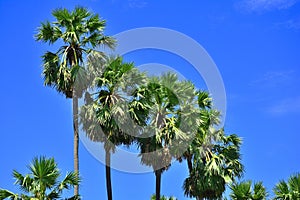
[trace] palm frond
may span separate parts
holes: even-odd
[[[12,200],[21,200],[18,195],[19,194],[14,194],[14,193],[8,190],[0,189],[0,200],[3,200],[8,198]]]
[[[38,29],[38,33],[35,35],[35,39],[38,41],[47,42],[50,44],[52,44],[56,42],[62,35],[62,33],[58,26],[52,26],[50,22],[49,21],[45,21],[47,22],[41,23],[41,25]]]
[[[57,188],[57,191],[61,192],[65,189],[70,189],[70,187],[74,187],[75,185],[79,185],[80,181],[80,180],[79,176],[75,173],[71,172],[72,173],[68,173],[65,177],[59,184]]]

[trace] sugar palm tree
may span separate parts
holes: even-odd
[[[223,129],[215,129],[214,126],[219,124],[219,112],[212,109],[206,109],[210,107],[208,106],[203,107],[203,100],[199,101],[199,107],[202,109],[200,113],[201,124],[198,129],[197,133],[187,151],[183,154],[183,158],[187,160],[189,172],[189,177],[184,182],[183,188],[186,196],[195,197],[198,199],[216,199],[221,198],[222,194],[225,190],[226,183],[232,182],[236,177],[240,177],[243,171],[243,167],[240,161],[240,155],[239,151],[241,142],[240,138],[233,134],[233,135],[226,136]],[[201,94],[198,99],[204,99],[202,98],[208,95]]]
[[[77,7],[72,11],[65,9],[55,9],[52,13],[56,21],[52,22],[46,21],[38,28],[38,32],[35,36],[36,40],[51,44],[57,43],[60,44],[64,44],[55,52],[48,51],[42,56],[44,71],[43,69],[44,84],[47,86],[53,87],[60,93],[64,94],[68,98],[73,98],[73,116],[74,138],[74,170],[77,174],[79,171],[79,162],[78,147],[79,143],[78,126],[78,100],[81,96],[83,91],[87,88],[88,84],[85,80],[84,76],[85,74],[83,63],[85,56],[101,45],[113,48],[115,43],[113,39],[104,35],[103,31],[105,27],[105,21],[100,19],[98,15],[90,12],[86,9],[81,7]],[[74,194],[78,195],[78,187],[76,186],[74,190]]]
[[[173,145],[177,143],[180,144],[188,139],[188,133],[184,132],[184,128],[187,125],[183,123],[184,119],[184,106],[189,102],[194,102],[195,92],[194,86],[192,83],[184,81],[178,81],[176,74],[167,73],[160,77],[152,77],[147,84],[139,89],[137,92],[138,101],[149,106],[150,109],[143,111],[147,116],[143,117],[145,126],[141,134],[137,140],[140,149],[141,161],[144,164],[152,167],[156,178],[156,195],[155,193],[156,200],[160,200],[161,178],[162,173],[170,167],[172,157],[176,156],[171,147]]]
[[[274,188],[273,190],[275,194],[275,200],[289,200],[300,199],[300,172],[289,177],[288,181],[281,180]]]
[[[44,157],[40,157],[38,158],[34,158],[30,166],[29,167],[30,173],[26,175],[21,174],[15,170],[13,171],[13,175],[16,180],[15,184],[19,185],[20,189],[26,194],[16,194],[10,191],[2,189],[0,191],[0,199],[25,200],[51,200],[60,199],[63,191],[68,190],[73,187],[79,184],[79,179],[76,173],[72,172],[68,173],[67,174],[64,179],[60,181],[58,180],[61,174],[53,158],[48,159]],[[74,196],[67,200],[75,200],[80,198],[76,195]]]
[[[188,146],[186,150],[182,155],[178,157],[179,162],[182,162],[184,158],[186,160],[189,172],[191,173],[193,166],[192,161],[195,154],[194,155],[195,149],[193,148],[197,148],[198,151],[200,146],[204,147],[203,142],[203,133],[213,124],[217,124],[219,120],[219,113],[214,110],[210,110],[212,104],[212,100],[209,96],[208,92],[202,91],[198,91],[196,95],[197,95],[198,105],[200,109],[199,116],[197,116],[201,122],[199,128],[197,131],[193,140]]]
[[[101,61],[101,58],[97,58],[97,56],[93,56],[90,60],[89,65],[90,63],[92,69],[101,62],[106,63],[97,69],[99,71],[91,70],[94,75],[94,88],[92,92],[87,92],[85,96],[86,104],[81,107],[80,116],[80,122],[88,138],[95,142],[99,142],[104,143],[106,171],[106,176],[107,194],[108,200],[112,200],[111,166],[111,155],[115,150],[116,146],[121,145],[130,145],[134,138],[132,135],[133,133],[128,134],[129,129],[126,126],[127,121],[123,121],[128,117],[126,114],[131,112],[128,107],[126,109],[127,99],[131,97],[126,92],[126,90],[140,81],[142,82],[143,76],[134,67],[133,63],[124,63],[121,57],[109,58],[105,61]],[[130,125],[130,131],[134,131]]]
[[[266,189],[261,182],[254,183],[253,187],[251,181],[244,181],[239,183],[234,183],[230,186],[231,192],[230,196],[232,199],[233,200],[265,200],[268,195]]]

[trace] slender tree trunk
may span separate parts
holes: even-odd
[[[111,174],[111,170],[110,165],[111,159],[111,155],[109,150],[105,150],[105,154],[106,174],[106,180],[107,196],[108,200],[112,200],[112,191]]]
[[[161,196],[160,192],[161,188],[161,178],[162,170],[160,169],[155,171],[156,181],[156,200],[160,200],[160,196]]]
[[[191,173],[193,168],[192,163],[192,158],[189,156],[187,159],[187,166],[188,164],[189,173]]]
[[[78,97],[73,93],[73,120],[74,138],[74,171],[79,177],[79,155],[78,151],[79,147],[79,140],[78,123]],[[79,187],[80,186],[76,185],[74,187],[74,195],[79,195]]]

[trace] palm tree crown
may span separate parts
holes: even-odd
[[[273,190],[275,194],[275,200],[289,200],[300,199],[300,173],[296,173],[298,174],[293,175],[289,178],[287,182],[283,180],[282,180],[277,184]]]
[[[254,183],[253,188],[252,186],[252,182],[250,181],[242,181],[244,182],[236,183],[235,183],[230,186],[231,192],[230,196],[232,199],[233,200],[265,200],[268,195],[268,194],[265,187],[263,186],[262,182]]]
[[[26,193],[24,194],[15,194],[7,190],[0,190],[0,199],[25,200],[35,199],[38,200],[53,200],[61,198],[62,192],[69,189],[74,186],[79,184],[79,179],[76,173],[71,172],[66,175],[64,179],[60,181],[58,180],[61,174],[53,158],[48,159],[44,157],[34,158],[30,166],[29,167],[30,173],[24,176],[15,170],[13,171],[13,175],[16,180],[15,184],[19,185],[20,189]],[[74,200],[80,198],[77,196],[73,196],[75,197],[69,198]]]
[[[59,40],[62,41],[64,45],[60,47],[58,51],[54,53],[49,51],[43,55],[44,70],[43,71],[44,81],[45,85],[55,87],[57,91],[65,94],[67,98],[72,98],[75,81],[83,66],[81,66],[83,62],[85,54],[89,54],[92,50],[102,45],[107,46],[111,48],[114,47],[115,42],[112,38],[104,35],[103,32],[106,24],[104,20],[99,20],[99,15],[91,13],[86,9],[81,7],[77,7],[71,12],[66,9],[55,9],[52,13],[56,20],[57,21],[51,23],[47,21],[38,28],[38,32],[35,36],[37,41],[47,42],[51,45]],[[78,91],[77,96],[81,95],[83,89],[86,89],[87,85],[82,84]]]

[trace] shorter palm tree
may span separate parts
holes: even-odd
[[[291,176],[288,180],[288,182],[282,180],[275,186],[273,190],[275,194],[274,200],[291,200],[300,199],[300,173],[298,173],[296,174]]]
[[[95,53],[89,55],[88,61],[89,76],[91,76],[93,80],[90,91],[85,93],[85,103],[80,110],[80,124],[82,125],[82,129],[86,134],[88,138],[94,142],[100,142],[104,144],[105,155],[107,200],[112,200],[113,196],[111,174],[111,156],[115,151],[117,146],[122,145],[129,146],[133,141],[132,133],[134,130],[133,126],[130,126],[128,118],[129,118],[132,111],[127,108],[127,102],[130,98],[130,94],[127,94],[128,90],[135,88],[143,78],[143,75],[135,68],[133,63],[128,63],[124,62],[122,57],[99,57],[99,54]]]
[[[268,194],[265,187],[263,186],[262,182],[254,183],[253,188],[252,185],[252,181],[243,181],[239,183],[235,183],[230,186],[231,192],[230,196],[232,199],[233,200],[265,200],[268,195]]]
[[[171,165],[172,158],[176,158],[177,151],[183,150],[188,142],[188,131],[187,123],[185,123],[187,116],[185,116],[191,112],[185,108],[194,102],[195,92],[194,86],[191,82],[183,81],[179,81],[177,75],[172,73],[167,73],[159,77],[154,77],[150,78],[146,85],[138,89],[134,97],[135,97],[137,102],[148,105],[144,111],[145,116],[141,117],[144,121],[144,128],[138,138],[137,142],[140,149],[141,163],[148,166],[152,167],[155,174],[156,181],[155,184],[156,191],[155,196],[156,200],[160,200],[161,184],[162,175]],[[192,125],[188,128],[191,129]]]
[[[73,172],[67,173],[64,179],[60,181],[58,179],[61,174],[58,168],[56,163],[53,158],[48,159],[44,157],[35,157],[29,167],[30,173],[24,176],[15,170],[13,171],[13,175],[16,180],[15,184],[19,185],[20,189],[26,193],[24,194],[17,194],[10,191],[4,189],[0,189],[0,200],[8,199],[15,200],[51,200],[60,199],[63,191],[68,190],[76,185],[79,185],[80,181],[76,173]],[[80,196],[74,196],[70,198],[66,198],[66,200],[78,200]]]

